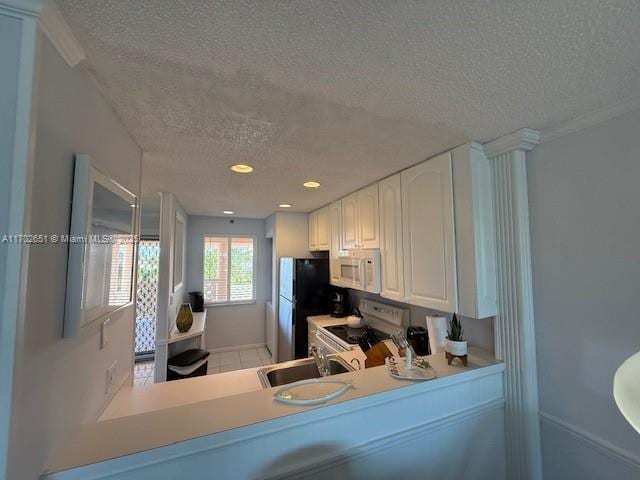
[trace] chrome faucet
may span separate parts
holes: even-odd
[[[321,376],[324,377],[329,376],[330,374],[329,362],[325,353],[322,348],[318,349],[316,346],[312,346],[311,352],[316,364]]]

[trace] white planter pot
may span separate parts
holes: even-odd
[[[453,341],[446,339],[445,344],[445,349],[448,353],[459,356],[467,355],[467,341]]]

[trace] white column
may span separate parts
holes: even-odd
[[[542,479],[540,437],[538,411],[538,397],[531,259],[526,161],[526,153],[539,143],[539,132],[529,129],[523,129],[485,144],[485,151],[491,162],[496,230],[498,307],[495,329],[495,340],[496,356],[505,362],[505,416],[508,478],[516,480],[538,480]]]

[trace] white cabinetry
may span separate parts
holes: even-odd
[[[452,150],[455,217],[458,305],[457,312],[464,316],[475,318],[484,318],[497,315],[497,287],[495,225],[490,163],[480,144],[468,143]]]
[[[424,162],[401,173],[404,274],[405,295],[408,303],[447,312],[455,312],[457,308],[456,270],[451,153],[445,153]]]
[[[405,301],[403,265],[401,189],[401,174],[397,174],[379,182],[380,243],[381,263],[381,296],[387,298],[398,301]]]
[[[358,220],[357,216],[358,210],[358,193],[356,192],[346,197],[341,200],[342,208],[342,249],[354,249],[358,248]]]
[[[340,281],[338,257],[338,253],[342,248],[342,202],[339,200],[329,205],[329,215],[330,237],[329,253],[330,263],[330,283],[333,285],[340,286]]]
[[[318,228],[318,215],[317,210],[313,212],[309,213],[308,217],[309,243],[309,250],[314,251],[318,250],[318,234],[317,236]]]
[[[317,244],[318,250],[329,250],[330,244],[330,235],[329,212],[329,206],[325,206],[317,211]]]
[[[313,212],[309,213],[308,217],[309,231],[309,251],[316,251],[329,250],[330,231],[329,220],[329,207],[327,206]]]
[[[357,220],[358,228],[358,248],[365,249],[379,248],[380,244],[379,239],[379,199],[378,184],[374,184],[357,192],[358,210]]]
[[[473,318],[485,318],[497,314],[495,231],[490,165],[480,145],[471,142],[402,172],[400,180],[402,221],[400,227],[389,218],[393,205],[391,192],[398,186],[394,176],[380,183],[381,213],[381,246],[383,273],[383,291],[388,298],[398,299],[395,277],[388,274],[394,266],[393,256],[402,257],[404,265],[404,302]],[[391,253],[392,246],[387,239],[395,233],[397,238],[399,227],[402,232],[402,252]]]
[[[378,185],[374,184],[350,195],[342,199],[342,249],[366,249],[379,248],[379,224]]]

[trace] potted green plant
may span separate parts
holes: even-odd
[[[456,356],[462,356],[467,355],[467,342],[463,336],[464,332],[460,322],[457,318],[456,314],[454,313],[452,318],[449,322],[447,332],[447,337],[445,343],[445,351]]]

